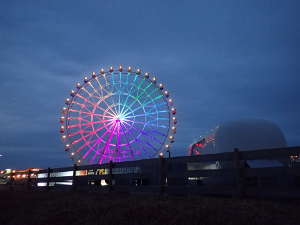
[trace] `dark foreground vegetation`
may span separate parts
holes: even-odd
[[[102,225],[106,224],[117,225],[126,225],[187,224],[191,225],[196,224],[210,225],[227,224],[245,225],[256,224],[261,225],[265,224],[292,225],[300,224],[300,201],[290,201],[242,199],[193,196],[167,196],[161,197],[153,195],[104,194],[99,193],[69,192],[42,192],[0,191],[0,225],[82,225]]]

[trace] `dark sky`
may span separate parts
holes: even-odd
[[[170,90],[174,98],[178,114],[177,141],[173,149],[176,155],[186,154],[186,148],[196,138],[223,121],[246,118],[261,118],[273,121],[282,128],[289,145],[300,145],[300,68],[299,64],[300,52],[300,30],[299,1],[236,0],[178,1],[171,0],[161,1],[123,1],[13,1],[0,2],[0,94],[1,98],[0,113],[0,153],[4,155],[0,160],[0,168],[51,167],[59,167],[72,164],[63,150],[58,131],[60,111],[69,92],[77,81],[81,81],[84,75],[103,67],[122,65],[139,67],[156,75]]]

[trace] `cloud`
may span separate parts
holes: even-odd
[[[282,2],[255,1],[239,3],[235,1],[183,2],[173,2],[110,1],[106,2],[92,1],[82,3],[61,1],[59,4],[51,1],[40,3],[34,1],[18,2],[9,1],[0,10],[0,94],[1,98],[0,107],[0,150],[13,155],[15,159],[7,158],[6,165],[27,166],[31,161],[37,165],[47,167],[56,161],[62,164],[69,160],[65,157],[59,138],[57,121],[65,98],[76,82],[92,72],[111,65],[137,66],[158,76],[158,81],[164,83],[174,99],[178,114],[177,142],[174,147],[174,152],[179,155],[186,154],[186,147],[197,137],[224,121],[245,118],[262,118],[274,121],[281,126],[289,143],[294,145],[299,144],[300,107],[298,103],[300,94],[298,86],[300,82],[298,59],[299,16],[296,10],[298,3]],[[21,160],[24,154],[27,161]]]

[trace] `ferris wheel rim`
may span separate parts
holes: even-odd
[[[101,92],[110,85],[110,82],[107,86],[107,75],[108,76],[120,75],[120,80],[122,75],[126,75],[129,76],[134,75],[139,77],[143,82],[148,79],[154,91],[159,90],[162,96],[162,98],[165,103],[168,110],[168,125],[162,143],[160,147],[154,155],[158,155],[165,150],[166,147],[168,152],[170,144],[174,142],[173,137],[176,132],[176,118],[171,116],[176,113],[172,113],[171,106],[173,110],[173,102],[169,95],[168,91],[163,91],[162,84],[157,85],[156,77],[150,78],[149,74],[145,73],[144,77],[142,77],[141,72],[137,70],[137,72],[118,72],[110,71],[106,72],[101,69],[99,74],[93,73],[91,78],[84,77],[84,84],[77,83],[77,90],[71,92],[71,99],[68,100],[67,109],[63,110],[63,117],[65,114],[68,118],[70,113],[70,109],[72,108],[72,104],[73,100],[77,98],[79,93],[83,90],[85,86],[90,84],[91,81],[95,80],[99,83],[98,78],[104,78],[105,82],[104,88],[99,84],[101,88]],[[143,94],[150,98],[150,102],[152,102],[156,110],[156,111],[152,113],[156,113],[158,118],[158,113],[159,111],[153,99],[150,95],[145,92],[147,91],[142,90]],[[128,97],[133,98],[135,97],[130,92],[133,87],[137,88],[137,84],[132,82],[129,86],[131,87],[129,93],[124,93],[127,95],[126,102]],[[65,124],[66,129],[64,133],[68,136],[70,131],[69,127],[70,121],[69,119],[66,119]],[[142,128],[138,134],[138,138],[141,136],[146,126],[150,121],[147,122],[145,121]],[[145,107],[138,99],[137,102],[142,106],[145,116],[146,114]],[[112,92],[111,90],[111,95],[103,97],[108,98],[118,94]],[[125,109],[126,117],[129,113],[127,111],[132,109],[129,106],[128,109]],[[172,130],[175,126],[175,132],[171,133],[170,127],[172,126]],[[124,109],[126,105],[122,105],[122,112]],[[111,133],[115,133],[115,127],[114,127]],[[138,129],[132,125],[131,129]],[[93,131],[95,130],[94,125],[92,123]],[[109,145],[115,146],[115,145],[109,142]],[[102,98],[98,101],[104,101]],[[130,148],[131,144],[128,144],[129,149]],[[132,117],[136,118],[133,112],[133,116]],[[84,139],[86,143],[89,141]],[[119,92],[119,99],[120,97],[120,90]],[[173,138],[169,140],[170,136]],[[81,156],[80,152],[77,153]],[[102,96],[98,93],[101,98],[103,95]],[[119,101],[119,107],[121,105]],[[82,113],[80,109],[80,115]],[[119,126],[125,126],[124,124]],[[138,86],[138,91],[140,91],[139,88]],[[103,112],[105,110],[101,109]],[[146,120],[146,115],[144,119]],[[105,92],[108,93],[109,91]],[[121,80],[120,81],[121,86]],[[126,143],[123,144],[126,145]]]

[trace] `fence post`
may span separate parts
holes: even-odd
[[[234,167],[236,171],[236,196],[239,197],[239,198],[244,196],[245,195],[245,191],[244,174],[244,165],[241,163],[240,158],[240,153],[238,148],[235,148],[234,151],[234,160],[233,158],[234,163]]]
[[[77,185],[76,176],[77,167],[76,162],[73,166],[73,170],[72,183],[72,189],[75,190],[77,189]]]
[[[14,184],[15,178],[14,180],[15,175],[16,174],[12,172],[10,176],[9,187],[10,191],[14,191]]]
[[[28,173],[27,182],[27,189],[30,190],[31,190],[31,169],[28,169]]]
[[[160,177],[160,194],[164,194],[165,192],[166,176],[166,160],[163,156],[163,154],[160,154],[159,159],[160,163],[159,167]]]
[[[49,166],[47,174],[47,189],[49,192],[50,188],[50,177],[51,173],[51,169]]]
[[[113,167],[113,161],[110,161],[109,164],[109,172],[108,177],[109,187],[109,191],[110,193],[113,189],[113,181],[112,183],[113,179],[113,175],[112,171]]]

